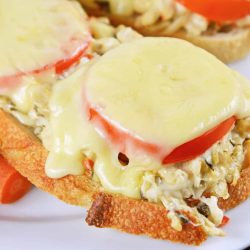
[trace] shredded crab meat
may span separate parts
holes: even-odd
[[[104,54],[105,53],[109,50],[114,48],[122,43],[129,42],[131,41],[142,37],[141,35],[132,29],[128,27],[121,25],[115,28],[114,27],[110,25],[109,20],[106,18],[92,18],[90,22],[90,26],[94,37],[95,38],[92,45],[92,50],[96,53],[100,55]]]
[[[141,189],[141,193],[142,197],[152,202],[162,203],[166,208],[169,211],[167,215],[171,222],[172,227],[179,231],[182,227],[181,219],[179,215],[180,210],[188,212],[198,219],[199,223],[209,235],[216,235],[220,236],[224,234],[222,230],[217,228],[222,222],[223,216],[223,211],[217,206],[218,198],[226,199],[229,198],[228,188],[228,184],[235,186],[240,176],[241,167],[244,159],[244,143],[248,138],[250,127],[250,119],[244,119],[238,121],[234,129],[221,140],[201,156],[191,161],[172,165],[149,171],[145,171],[142,182]],[[195,206],[190,206],[189,202],[190,198],[196,202]]]
[[[175,0],[88,0],[84,2],[85,6],[92,8],[104,8],[114,15],[126,17],[133,17],[135,20],[135,26],[139,28],[142,27],[146,27],[150,30],[152,30],[161,34],[170,35],[175,33],[181,30],[185,30],[188,34],[196,36],[204,34],[212,34],[229,31],[235,26],[241,28],[245,28],[250,26],[250,15],[234,23],[224,23],[219,25],[209,21],[203,16],[191,12]]]

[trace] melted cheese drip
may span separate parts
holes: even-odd
[[[241,117],[250,115],[250,99],[246,99],[241,82],[231,70],[213,56],[189,43],[177,39],[157,38],[143,38],[130,43],[123,44],[107,53],[89,70],[86,83],[87,98],[91,106],[100,112],[107,119],[118,127],[143,140],[163,147],[164,149],[162,157],[180,145],[201,135],[224,120],[234,115]],[[135,151],[131,144],[132,150],[126,152],[130,159]],[[249,85],[246,90],[249,92]]]
[[[118,152],[111,151],[105,140],[102,139],[92,126],[85,118],[83,114],[81,92],[83,81],[85,74],[85,67],[82,67],[81,69],[65,80],[61,81],[55,86],[50,103],[51,114],[50,117],[50,130],[51,136],[48,142],[44,142],[50,152],[46,164],[46,174],[52,178],[59,178],[69,174],[79,175],[83,173],[84,169],[82,163],[84,155],[88,155],[89,150],[95,153],[97,157],[95,164],[95,171],[100,180],[102,185],[105,189],[110,190],[115,193],[122,193],[128,196],[135,197],[140,197],[139,188],[143,171],[142,167],[146,167],[148,163],[140,164],[140,168],[134,166],[139,164],[131,161],[130,165],[123,169],[117,159]]]
[[[0,76],[9,76],[21,72],[29,72],[57,62],[62,59],[69,56],[76,51],[80,44],[85,41],[88,36],[88,29],[85,15],[80,6],[76,2],[63,0],[2,0],[0,3],[0,32],[1,36],[0,43]]]

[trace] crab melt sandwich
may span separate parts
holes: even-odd
[[[36,186],[56,196],[67,203],[88,207],[87,224],[99,227],[110,227],[135,234],[145,234],[157,238],[197,245],[201,243],[210,235],[225,235],[221,228],[228,220],[223,211],[235,207],[250,195],[250,154],[250,147],[248,139],[250,127],[250,85],[246,79],[230,69],[207,52],[184,41],[172,38],[143,38],[136,34],[129,42],[119,42],[116,47],[99,56],[94,50],[89,21],[79,5],[72,1],[47,0],[25,1],[30,4],[25,7],[18,5],[16,0],[1,2],[0,9],[9,5],[10,12],[3,15],[12,15],[11,28],[0,27],[4,35],[0,42],[0,142],[0,151],[5,159]],[[125,33],[132,32],[129,28]]]

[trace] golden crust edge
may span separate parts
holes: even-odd
[[[29,129],[21,124],[12,116],[1,109],[0,110],[0,152],[7,161],[32,183],[39,188],[70,204],[88,207],[91,205],[93,194],[99,190],[98,184],[89,179],[88,175],[76,176],[68,176],[58,179],[52,179],[47,176],[45,172],[45,162],[48,156],[48,152],[41,143],[32,133]]]
[[[105,193],[99,193],[95,195],[93,204],[87,215],[86,221],[89,225],[103,228],[107,227],[117,229],[121,231],[137,235],[146,235],[156,239],[169,240],[173,242],[177,242],[192,245],[199,245],[207,239],[207,235],[201,226],[194,226],[193,224],[197,223],[196,219],[186,212],[181,213],[193,223],[188,223],[183,224],[182,231],[177,231],[171,227],[171,223],[167,216],[167,211],[164,206],[146,201],[127,198],[120,195],[113,195]]]
[[[136,30],[140,33],[145,36],[160,36],[173,37],[183,39],[190,42],[199,47],[200,47],[213,54],[219,59],[225,63],[230,63],[236,61],[245,57],[250,51],[250,28],[244,29],[236,29],[231,32],[227,34],[219,34],[211,36],[194,36],[190,35],[183,31],[180,31],[173,34],[171,36],[163,31],[156,31],[148,27],[137,27],[135,23],[135,19],[132,17],[124,17],[112,15],[106,12],[99,9],[84,7],[87,13],[90,15],[98,17],[105,16],[109,18],[112,24],[116,26],[121,24],[132,28]],[[84,0],[80,0],[80,2],[84,5]]]
[[[113,195],[100,192],[100,188],[98,184],[89,179],[88,175],[76,176],[69,176],[59,179],[51,179],[46,176],[44,169],[45,163],[48,153],[41,143],[32,133],[29,129],[21,124],[11,115],[0,109],[0,152],[7,160],[12,165],[24,176],[28,178],[34,185],[64,201],[64,202],[89,208],[87,222],[98,227],[109,227],[118,229],[133,234],[145,234],[152,237],[162,239],[166,239],[187,244],[199,245],[208,237],[200,227],[185,226],[183,233],[176,231],[170,227],[169,220],[164,216],[163,211],[166,215],[166,209],[161,205],[139,200],[132,199],[121,195]],[[230,198],[227,200],[220,200],[219,204],[222,208],[227,210],[236,206],[245,200],[250,196],[250,167],[243,168],[242,174],[236,186],[230,188]],[[250,143],[246,155],[246,163],[250,162]],[[140,223],[134,218],[140,218]],[[188,215],[191,220],[196,219]],[[158,227],[158,220],[162,220]],[[164,219],[160,219],[162,215]],[[154,211],[151,214],[150,210]]]

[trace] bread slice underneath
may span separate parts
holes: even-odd
[[[201,226],[193,226],[191,222],[183,225],[183,230],[179,232],[175,230],[171,227],[170,222],[166,215],[167,211],[163,205],[152,203],[142,200],[138,200],[119,195],[108,194],[104,192],[98,183],[89,178],[87,173],[80,176],[68,176],[58,179],[52,179],[46,176],[44,168],[48,153],[41,143],[32,133],[28,128],[24,126],[8,113],[0,109],[0,152],[12,166],[14,166],[21,174],[29,179],[34,185],[68,203],[85,207],[89,209],[86,221],[89,225],[93,225],[99,227],[109,227],[118,229],[129,233],[138,234],[145,234],[155,238],[196,245],[201,244],[207,237],[207,235]],[[226,210],[236,206],[245,200],[250,196],[250,143],[247,143],[245,161],[241,176],[236,186],[229,187],[230,198],[226,200],[219,200],[220,207]],[[190,221],[195,223],[196,219],[186,212],[182,211]]]
[[[184,31],[180,31],[171,35],[173,37],[174,37],[186,40],[202,48],[215,55],[219,59],[225,63],[229,63],[240,59],[246,56],[250,51],[250,28],[240,29],[241,28],[236,28],[231,31],[227,33],[218,33],[214,35],[206,35],[196,36],[190,35]],[[102,16],[107,16],[110,20],[112,24],[116,26],[122,24],[131,27],[136,30],[140,33],[145,36],[170,36],[163,30],[158,30],[150,26],[140,27],[135,26],[135,18],[131,17],[125,17],[113,15],[100,9],[89,8],[84,6],[84,0],[79,0],[82,2],[85,9],[89,16],[90,15],[99,17]]]

